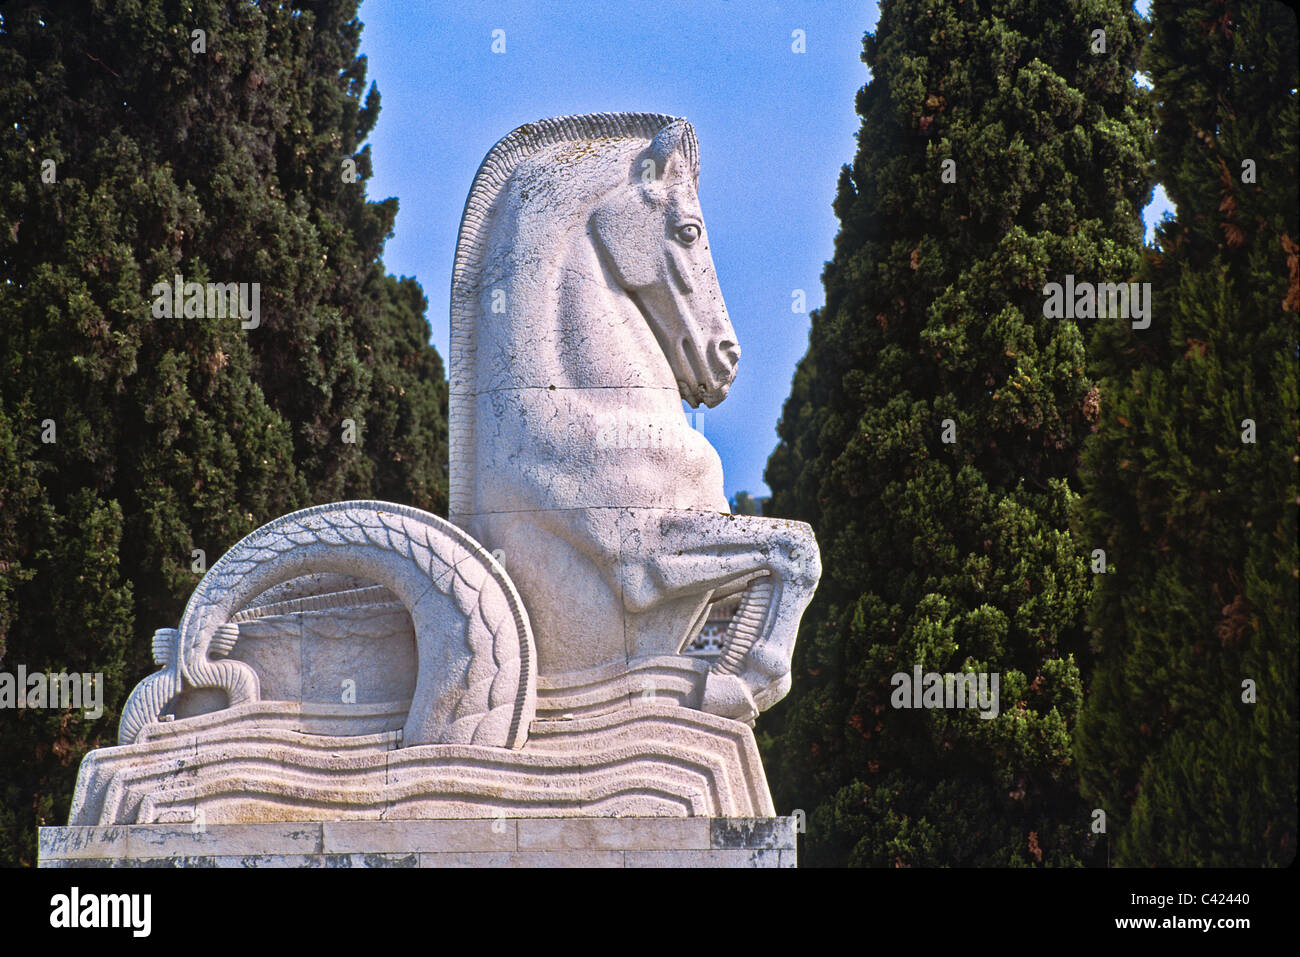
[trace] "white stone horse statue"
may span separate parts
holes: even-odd
[[[155,634],[157,671],[141,680],[124,706],[117,747],[94,750],[83,760],[69,818],[73,824],[495,817],[502,815],[772,817],[774,810],[749,720],[787,693],[796,628],[821,574],[816,542],[805,524],[729,514],[717,452],[687,423],[680,401],[714,406],[727,395],[741,354],[718,287],[697,196],[698,156],[694,132],[686,121],[655,114],[602,114],[541,121],[514,131],[489,152],[474,181],[461,225],[451,294],[451,523],[407,506],[370,500],[324,504],[279,517],[242,539],[205,573],[177,626]],[[734,606],[716,657],[686,652],[711,609]]]
[[[688,422],[680,402],[713,407],[727,396],[741,352],[720,292],[697,195],[698,152],[694,129],[685,120],[657,114],[623,113],[554,118],[518,128],[492,148],[475,177],[462,220],[453,274],[450,359],[451,518],[498,557],[523,598],[537,643],[539,717],[617,709],[631,696],[668,698],[719,715],[749,721],[787,693],[797,625],[821,573],[812,529],[804,523],[729,514],[718,453]],[[712,603],[742,593],[716,661],[682,655]]]

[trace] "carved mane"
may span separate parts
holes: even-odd
[[[471,512],[475,470],[475,396],[472,391],[475,379],[476,334],[480,304],[479,279],[491,213],[501,192],[518,165],[532,155],[556,143],[597,139],[645,139],[648,143],[661,130],[679,118],[656,113],[599,113],[546,119],[521,126],[499,141],[485,158],[475,176],[461,220],[454,263],[450,306],[451,322],[449,357],[449,441],[450,473],[449,518],[458,523]],[[698,170],[698,147],[688,126],[682,145],[692,170]]]

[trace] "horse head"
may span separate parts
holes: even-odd
[[[735,377],[740,351],[716,277],[697,195],[698,153],[693,128],[683,119],[663,127],[633,165],[628,180],[601,198],[589,218],[589,233],[605,267],[619,287],[634,302],[654,334],[673,373],[681,395],[692,407],[718,405],[726,396]]]

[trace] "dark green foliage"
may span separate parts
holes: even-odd
[[[1080,448],[1096,417],[1083,346],[1094,322],[1044,318],[1044,286],[1073,273],[1079,280],[1124,282],[1138,270],[1141,206],[1150,193],[1147,107],[1132,78],[1140,36],[1139,20],[1120,0],[1088,5],[898,0],[883,3],[878,29],[863,44],[873,80],[858,94],[859,152],[843,172],[834,206],[842,227],[825,274],[826,307],[813,316],[809,351],[799,365],[766,475],[774,495],[765,513],[807,520],[817,531],[825,573],[796,645],[793,691],[760,725],[777,810],[809,812],[804,863],[874,865],[1078,865],[1096,856],[1069,746],[1082,694],[1083,614],[1091,584],[1086,550],[1067,530]],[[989,721],[973,710],[904,710],[891,707],[892,674],[924,671],[1000,673],[1001,714]],[[1106,53],[1089,50],[1096,28],[1106,29]],[[945,159],[955,160],[956,182],[941,181]],[[955,443],[942,441],[947,418],[955,428]]]
[[[1153,35],[1144,60],[1159,105],[1156,150],[1158,174],[1177,209],[1177,218],[1162,225],[1142,278],[1153,283],[1154,319],[1149,330],[1101,329],[1092,348],[1101,376],[1102,423],[1085,456],[1079,526],[1082,540],[1106,550],[1110,570],[1095,590],[1090,619],[1099,666],[1077,728],[1076,745],[1086,796],[1107,812],[1112,863],[1135,866],[1277,866],[1294,860],[1296,852],[1298,630],[1297,473],[1300,276],[1297,181],[1297,24],[1294,12],[1274,2],[1157,2],[1152,9]],[[1256,163],[1255,183],[1242,182],[1244,159]],[[1245,679],[1255,682],[1256,704],[1242,702]],[[1255,422],[1256,443],[1241,440],[1247,417]]]
[[[397,279],[390,275],[379,278],[383,285],[383,311],[373,319],[371,338],[363,339],[373,371],[366,407],[364,442],[368,462],[374,463],[371,492],[378,499],[410,503],[445,516],[448,503],[448,397],[442,361],[436,350],[428,346],[429,325],[425,317],[427,301],[418,283],[412,278]]]
[[[351,497],[383,497],[434,510],[446,510],[446,392],[441,361],[429,344],[424,297],[416,282],[385,276],[379,257],[396,213],[396,201],[367,202],[368,152],[360,147],[378,115],[378,93],[366,89],[356,0],[307,3],[121,2],[14,2],[0,16],[0,546],[0,670],[104,672],[106,713],[94,723],[71,711],[0,711],[0,864],[34,863],[35,824],[64,821],[79,759],[88,747],[114,742],[118,710],[134,683],[149,670],[149,636],[157,627],[174,626],[196,582],[192,550],[203,549],[209,565],[252,528],[299,506]],[[237,318],[154,318],[152,287],[180,273],[186,281],[260,283],[260,326],[245,331]],[[192,30],[206,32],[206,52],[193,52]],[[41,181],[45,159],[54,160],[55,183]],[[54,421],[56,442],[41,441],[46,419]],[[355,424],[356,443],[343,441],[348,418]]]

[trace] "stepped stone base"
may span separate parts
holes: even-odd
[[[389,822],[422,820],[552,817],[630,818],[635,817],[766,818],[775,814],[752,731],[743,723],[658,701],[638,702],[613,713],[573,719],[535,721],[523,749],[438,744],[401,748],[401,728],[376,732],[381,721],[403,716],[397,704],[356,705],[258,701],[209,714],[146,726],[135,744],[92,750],[82,762],[69,819],[70,826],[155,825],[185,826],[327,820]]]
[[[203,829],[172,825],[40,827],[38,867],[116,867],[795,867],[797,841],[791,818],[536,818],[389,821],[289,822],[211,825]]]

